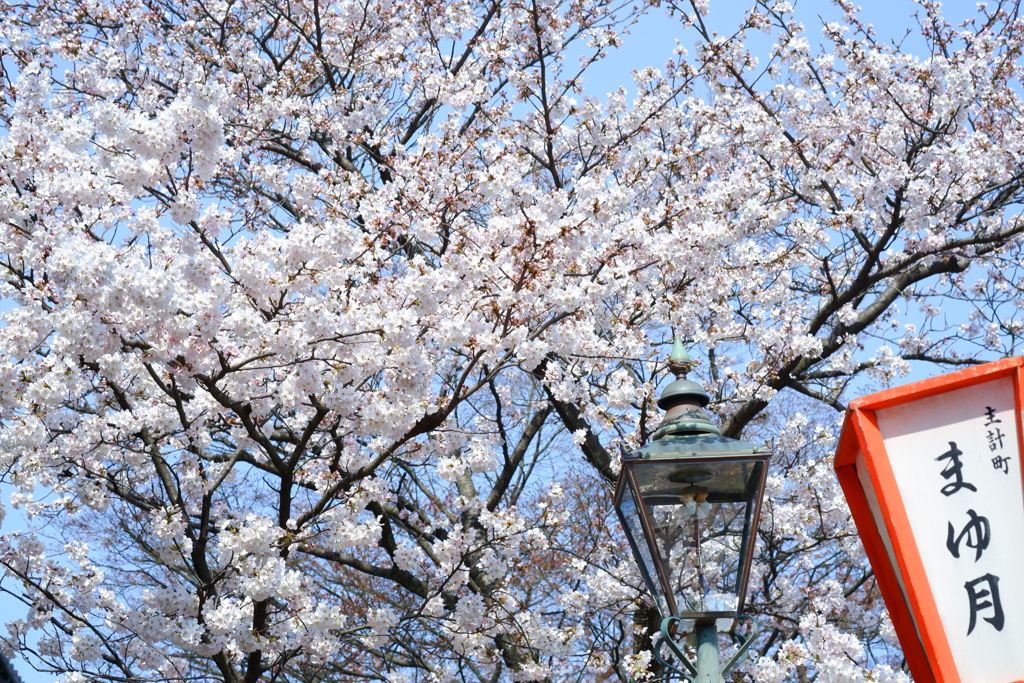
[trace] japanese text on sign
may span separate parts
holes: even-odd
[[[964,583],[969,614],[967,634],[971,634],[976,627],[979,614],[998,631],[1004,628],[1005,618],[999,592],[999,577],[988,572]],[[991,542],[991,527],[988,518],[979,514],[972,508],[967,511],[969,520],[958,533],[951,520],[947,523],[947,538],[946,547],[954,558],[961,559],[961,544],[974,551],[974,562],[979,561]],[[948,441],[949,449],[934,460],[945,463],[940,474],[948,482],[939,489],[944,496],[951,496],[963,490],[977,493],[977,487],[965,479],[963,453],[954,441]],[[994,468],[1007,472],[1010,458],[1002,454],[1004,434],[1000,430],[997,423],[1001,423],[992,406],[986,406],[985,411],[988,444],[989,450],[998,453],[992,461]]]

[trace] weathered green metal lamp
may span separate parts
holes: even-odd
[[[668,365],[677,379],[666,388],[657,404],[667,413],[648,444],[624,457],[614,503],[643,576],[663,618],[663,638],[656,653],[660,662],[690,681],[716,683],[740,661],[757,631],[751,619],[751,633],[733,660],[720,672],[718,666],[717,623],[746,617],[743,609],[770,452],[738,440],[722,437],[704,410],[710,398],[700,385],[684,377],[693,363],[677,337]],[[697,651],[697,667],[685,658],[669,633],[684,620],[693,620]],[[679,669],[660,657],[660,646],[671,648],[684,669]]]

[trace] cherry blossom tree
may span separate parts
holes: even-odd
[[[837,416],[851,393],[904,376],[911,361],[943,367],[994,359],[1013,350],[1021,333],[1020,204],[1024,196],[1023,25],[1015,3],[997,2],[964,26],[949,25],[933,2],[920,3],[921,55],[879,41],[850,5],[839,0],[840,23],[802,22],[785,3],[758,2],[726,37],[706,25],[706,2],[635,5],[614,0],[408,0],[5,0],[0,17],[0,199],[4,310],[0,338],[0,455],[9,501],[28,525],[0,536],[1,589],[24,603],[22,614],[5,617],[4,648],[65,681],[499,681],[640,680],[661,674],[649,655],[655,615],[610,508],[620,455],[644,442],[659,420],[654,403],[672,329],[687,339],[725,435],[770,442],[775,452],[750,607],[765,629],[738,678],[906,681],[902,658],[829,463]],[[594,63],[610,58],[638,16],[661,12],[697,47],[635,74],[634,90],[597,97],[584,86]],[[745,46],[754,33],[770,36],[775,46],[760,62]]]

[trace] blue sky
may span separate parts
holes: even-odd
[[[586,79],[588,94],[597,95],[632,84],[631,71],[649,66],[661,67],[671,54],[677,42],[692,52],[696,37],[694,33],[686,31],[676,20],[667,17],[663,11],[653,10],[634,26],[614,55],[599,63]],[[926,48],[916,29],[917,25],[913,17],[921,8],[911,0],[862,0],[860,16],[862,21],[873,26],[880,43],[901,42],[904,51],[921,54]],[[842,14],[831,1],[823,0],[790,0],[797,17],[805,26],[808,39],[815,45],[823,21],[842,21]],[[721,35],[731,35],[751,3],[747,0],[709,0],[709,11],[704,20]],[[943,5],[944,15],[954,24],[976,15],[976,4],[968,0],[959,0]],[[765,54],[771,45],[771,37],[756,34],[748,44],[756,54]]]

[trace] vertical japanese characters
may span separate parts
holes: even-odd
[[[999,585],[1000,577],[988,572],[964,583],[969,612],[968,635],[975,631],[979,615],[998,631],[1002,631],[1005,623],[1005,617],[1000,598]],[[946,548],[954,558],[965,561],[973,555],[973,562],[979,562],[992,541],[992,529],[988,518],[971,508],[966,513],[968,519],[958,531],[951,520],[947,522]],[[965,490],[969,494],[985,494],[967,479],[964,470],[963,452],[954,441],[948,441],[949,449],[934,460],[945,463],[940,475],[948,482],[939,490],[945,496],[959,495]],[[1000,428],[1001,419],[997,418],[995,408],[986,405],[984,423],[988,449],[993,455],[991,462],[993,468],[1009,475],[1010,457],[1004,453],[1004,435]],[[962,547],[967,549],[974,552],[963,552]]]

